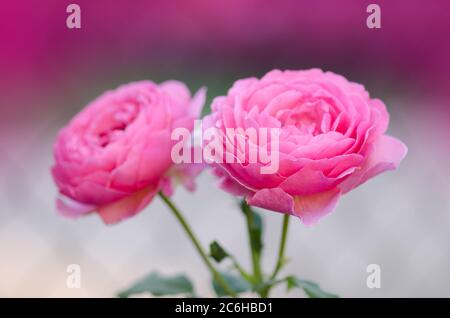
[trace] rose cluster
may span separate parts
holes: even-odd
[[[234,195],[244,197],[248,204],[270,210],[297,216],[308,226],[333,210],[342,195],[383,171],[395,169],[406,155],[407,149],[402,142],[385,134],[390,117],[382,100],[372,98],[362,85],[350,82],[340,75],[315,69],[301,71],[271,71],[260,79],[252,78],[238,80],[225,96],[216,97],[212,102],[211,111],[202,121],[204,130],[213,127],[226,135],[227,129],[236,129],[247,142],[247,146],[258,153],[269,148],[277,154],[277,171],[270,174],[260,173],[267,162],[247,160],[249,153],[242,160],[233,162],[219,161],[209,164],[219,179],[219,186]],[[175,164],[170,156],[174,142],[170,135],[175,128],[193,129],[195,120],[199,118],[205,99],[205,90],[201,89],[193,97],[185,85],[174,80],[157,85],[149,80],[125,85],[103,94],[88,105],[59,133],[54,149],[55,161],[52,172],[60,193],[57,202],[58,209],[63,215],[75,217],[96,211],[106,224],[115,223],[136,214],[149,204],[156,193],[172,194],[175,183],[183,183],[189,190],[194,190],[194,179],[200,170],[198,165]],[[254,143],[245,132],[249,129],[278,129],[277,140],[268,139],[265,143]],[[243,144],[238,139],[227,140],[224,156],[236,157]]]

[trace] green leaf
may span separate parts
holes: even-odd
[[[193,285],[187,277],[183,275],[178,275],[169,277],[167,276],[161,276],[158,272],[153,272],[148,275],[134,284],[132,286],[118,294],[119,297],[126,298],[131,295],[143,293],[148,292],[155,296],[173,295],[184,294],[193,295]]]
[[[246,216],[248,220],[249,224],[250,239],[253,247],[254,247],[256,253],[260,254],[263,247],[262,239],[263,229],[263,221],[261,215],[253,210],[246,202],[245,200],[241,200],[241,210]]]
[[[210,254],[213,259],[217,262],[219,263],[224,259],[230,255],[221,247],[221,246],[217,241],[213,241],[210,245]]]
[[[308,297],[313,298],[336,298],[340,297],[336,295],[325,291],[321,289],[319,285],[316,283],[311,281],[299,279],[293,276],[290,276],[286,278],[287,286],[288,290],[289,290],[296,287],[298,288],[302,288]]]
[[[245,279],[240,276],[235,275],[227,273],[221,273],[223,278],[228,284],[233,291],[237,294],[250,290],[251,290],[251,286]],[[218,297],[222,297],[228,295],[222,288],[214,279],[212,283],[215,292]]]

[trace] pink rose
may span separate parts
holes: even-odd
[[[362,85],[347,81],[344,77],[330,72],[325,73],[318,69],[302,71],[271,71],[260,79],[250,78],[237,81],[229,91],[228,95],[215,98],[212,105],[212,113],[204,119],[203,128],[217,127],[225,134],[226,128],[279,128],[279,165],[276,173],[268,174],[261,174],[262,162],[249,162],[248,157],[241,163],[214,163],[214,172],[220,179],[220,186],[232,194],[245,196],[247,202],[251,205],[297,216],[307,225],[313,224],[334,209],[341,195],[347,192],[384,171],[395,169],[407,153],[407,148],[402,142],[384,134],[388,126],[389,116],[382,101],[371,98]],[[237,141],[231,141],[234,147],[225,151],[225,155],[231,152],[231,156],[236,156],[235,150],[240,147]]]
[[[193,130],[193,122],[199,115],[205,99],[205,90],[200,90],[192,99],[189,91],[184,84],[176,81],[169,81],[158,85],[148,80],[124,85],[113,91],[106,92],[92,102],[73,119],[59,134],[54,147],[55,164],[52,168],[52,174],[61,194],[57,201],[58,210],[65,216],[76,217],[96,210],[106,224],[111,224],[132,216],[142,210],[152,199],[157,192],[162,190],[169,195],[172,191],[172,181],[174,177],[192,189],[193,185],[191,177],[198,173],[197,167],[173,166],[170,154],[172,145],[171,132],[174,127],[182,127]]]

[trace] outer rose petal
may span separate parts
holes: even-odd
[[[158,190],[150,188],[146,188],[127,197],[123,199],[116,202],[98,207],[98,213],[102,219],[105,224],[113,224],[130,217],[136,214],[146,207],[156,194]]]
[[[306,195],[323,192],[335,187],[338,182],[340,182],[340,179],[353,172],[354,168],[349,169],[337,178],[330,178],[325,176],[322,171],[317,171],[306,168],[301,170],[290,176],[282,183],[280,184],[280,188],[287,192],[293,195]]]
[[[84,214],[89,213],[95,210],[95,206],[82,203],[74,200],[66,196],[62,196],[56,199],[56,206],[58,210],[59,213],[64,216],[71,218],[76,218]]]
[[[239,183],[228,177],[224,177],[218,181],[218,187],[227,192],[233,195],[240,196],[244,196],[252,192],[241,185]]]
[[[201,87],[195,94],[192,99],[189,114],[195,118],[199,118],[202,112],[206,99],[206,93],[207,89],[205,87]]]
[[[190,92],[188,88],[182,83],[178,81],[173,80],[169,80],[164,82],[159,85],[161,89],[167,93],[173,98],[177,100],[180,104],[182,104],[190,100]]]
[[[345,181],[340,186],[340,188],[344,194],[373,177],[385,171],[396,169],[407,153],[407,147],[402,142],[395,138],[384,135],[376,139],[371,146],[371,151],[365,163],[362,168],[354,173]]]
[[[219,178],[218,186],[223,190],[233,195],[240,196],[245,196],[253,193],[253,192],[242,185],[235,179],[229,175],[224,171],[224,169],[219,166],[217,166],[213,168],[212,172],[215,176]]]
[[[163,178],[161,182],[161,191],[167,196],[172,196],[174,191],[174,187],[178,184],[183,185],[185,189],[191,192],[194,192],[196,188],[195,178],[202,172],[204,168],[204,164],[198,164],[192,163],[190,164],[183,163],[179,164],[176,164],[172,166],[167,174],[166,172],[166,177]]]
[[[291,196],[279,188],[274,188],[272,189],[265,189],[257,191],[253,196],[246,197],[248,204],[259,207],[279,212],[291,214],[299,217],[306,226],[316,223],[319,219],[332,212],[336,206],[341,194],[338,189],[333,189],[329,191],[311,195],[301,196]]]
[[[295,209],[294,214],[299,217],[300,217],[304,224],[307,226],[311,225],[315,223],[320,219],[333,211],[335,208],[342,193],[337,189],[333,189],[326,192],[304,196],[298,196],[294,197],[295,205]]]
[[[273,188],[271,189],[263,189],[258,191],[251,196],[247,196],[246,200],[248,204],[266,209],[283,213],[294,214],[294,198],[279,188]]]

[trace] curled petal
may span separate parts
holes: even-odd
[[[247,197],[248,204],[278,212],[290,214],[299,217],[305,225],[309,226],[315,223],[320,219],[330,213],[334,210],[342,192],[335,188],[329,191],[310,195],[300,196],[292,196],[279,188],[274,188],[272,189],[263,189],[258,191],[252,195]]]
[[[56,201],[56,206],[59,213],[64,216],[71,218],[76,218],[80,216],[91,212],[95,210],[95,206],[87,204],[82,203],[74,200],[66,196],[61,195]]]
[[[251,194],[252,192],[243,185],[241,184],[235,179],[231,176],[226,173],[220,166],[216,166],[218,167],[213,168],[213,174],[219,178],[218,186],[223,190],[233,195],[239,196],[243,196]]]
[[[191,102],[191,106],[189,112],[189,114],[195,118],[198,118],[201,114],[206,98],[206,88],[202,86],[196,93],[193,97]]]
[[[294,207],[294,198],[281,189],[279,188],[272,188],[270,189],[263,189],[258,191],[252,195],[247,196],[246,200],[248,204],[254,206],[278,212],[290,214],[295,214]]]
[[[292,195],[305,195],[317,193],[329,190],[337,185],[337,183],[341,181],[340,178],[346,177],[343,175],[338,178],[330,178],[325,176],[322,171],[313,170],[305,168],[290,176],[283,182],[278,186],[283,190]],[[348,175],[354,171],[355,167],[344,172]]]
[[[325,216],[332,212],[335,208],[341,195],[341,191],[335,188],[329,191],[315,194],[303,196],[295,196],[294,198],[295,206],[294,210],[294,214],[299,217],[306,226],[312,225],[318,221]]]
[[[401,161],[407,155],[407,147],[402,142],[395,138],[384,135],[376,139],[371,146],[370,153],[361,169],[352,174],[347,180],[340,185],[341,190],[345,193],[365,182],[369,179],[385,171],[396,169]]]
[[[100,216],[105,224],[112,224],[117,223],[136,214],[146,207],[157,193],[157,189],[146,188],[127,197],[121,200],[108,204],[98,207],[98,212]]]
[[[173,80],[169,80],[160,84],[160,88],[167,93],[173,98],[177,100],[181,105],[190,99],[190,93],[188,88],[182,83],[178,81]]]

